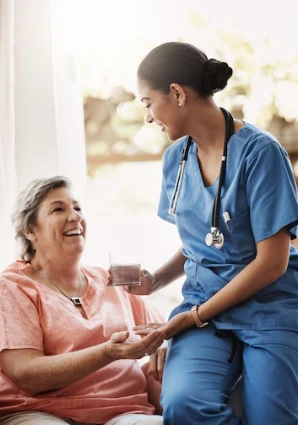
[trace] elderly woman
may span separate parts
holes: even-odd
[[[133,425],[162,425],[162,417],[154,414],[159,404],[151,404],[159,398],[160,383],[154,380],[151,375],[160,375],[162,370],[143,370],[137,360],[146,354],[155,352],[155,364],[161,364],[164,352],[160,346],[163,341],[160,331],[156,331],[141,339],[131,331],[135,325],[160,320],[157,313],[138,296],[128,294],[120,288],[106,286],[108,273],[101,268],[84,266],[79,263],[85,245],[86,223],[79,203],[73,195],[70,181],[63,176],[54,178],[35,180],[19,196],[13,218],[17,238],[23,245],[22,261],[18,261],[7,268],[0,277],[0,425],[11,425],[22,424],[31,425],[78,424]]]

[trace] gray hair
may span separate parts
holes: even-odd
[[[67,177],[61,176],[56,176],[51,178],[38,179],[31,181],[25,189],[18,195],[15,207],[12,216],[12,220],[15,231],[15,239],[18,241],[20,249],[19,254],[23,260],[29,261],[35,256],[35,250],[30,240],[28,240],[24,234],[24,231],[32,232],[33,229],[37,221],[37,212],[40,204],[47,195],[50,192],[55,189],[62,188],[69,188],[72,186],[72,182]]]

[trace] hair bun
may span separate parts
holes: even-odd
[[[232,68],[225,62],[222,62],[212,58],[209,58],[205,63],[203,73],[202,87],[203,91],[206,95],[211,95],[218,91],[219,91],[226,87],[228,80],[232,76],[233,72]]]

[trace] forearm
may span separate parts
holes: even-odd
[[[290,246],[290,236],[287,229],[281,229],[278,233],[256,244],[257,254],[255,259],[249,264],[233,279],[217,293],[202,305],[199,309],[199,316],[202,321],[208,320],[222,312],[240,303],[245,301],[263,289],[284,274],[288,265]]]
[[[155,271],[153,275],[154,277],[153,292],[166,286],[183,275],[184,273],[184,264],[187,259],[182,252],[182,248],[180,248],[176,254],[167,262],[161,267]]]
[[[23,357],[22,364],[23,366],[19,368],[18,373],[14,380],[21,389],[33,395],[66,387],[84,378],[112,362],[113,360],[105,355],[105,344],[101,344],[96,346],[84,349],[76,352],[56,355],[52,356],[46,356],[35,350],[32,356],[32,350],[29,351],[27,356]]]
[[[275,235],[258,243],[256,258],[249,264],[234,278],[215,294],[204,303],[200,305],[198,311],[194,311],[189,310],[176,315],[160,328],[163,334],[163,339],[169,339],[191,327],[203,325],[204,323],[230,308],[243,302],[250,298],[255,294],[263,289],[284,274],[288,266],[290,246],[290,237],[287,229],[283,229]]]
[[[245,301],[266,287],[283,274],[278,267],[273,267],[269,266],[262,261],[256,259],[249,264],[233,279],[218,292],[203,304],[199,307],[199,318],[204,322],[212,318],[226,310]]]
[[[47,391],[51,391],[66,387],[86,377],[116,360],[123,359],[141,359],[147,352],[154,353],[164,340],[162,334],[158,329],[149,335],[132,342],[126,342],[129,335],[128,331],[121,331],[113,333],[111,337],[107,342],[70,353],[47,356],[42,352],[34,349],[11,349],[0,352],[0,361],[2,372],[21,389],[29,394],[34,395]]]

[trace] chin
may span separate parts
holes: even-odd
[[[173,142],[177,139],[175,138],[170,134],[166,133],[167,139],[171,142]]]
[[[168,139],[170,142],[174,142],[181,138],[185,136],[185,134],[175,133],[166,132],[166,135]]]
[[[79,245],[75,247],[73,247],[73,251],[72,252],[78,255],[79,255],[83,254],[85,246],[83,245]]]
[[[167,137],[170,142],[174,142],[181,138],[182,137],[184,136],[179,136],[167,135]]]

